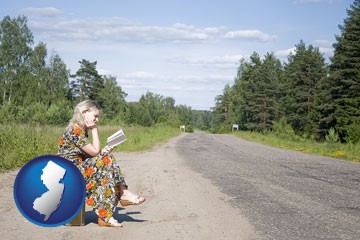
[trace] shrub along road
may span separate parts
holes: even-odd
[[[230,135],[211,135],[198,132],[193,134],[183,134],[149,151],[137,153],[116,154],[131,190],[146,197],[147,201],[143,205],[123,208],[119,206],[114,216],[123,223],[124,227],[115,229],[97,227],[95,214],[88,207],[86,214],[86,225],[82,227],[66,227],[46,228],[37,226],[29,222],[20,214],[15,205],[12,194],[12,188],[18,169],[0,174],[0,234],[5,239],[161,239],[318,239],[358,239],[360,215],[360,164],[284,150],[249,142]]]

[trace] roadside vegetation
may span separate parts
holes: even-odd
[[[238,131],[233,134],[248,140],[272,146],[291,150],[300,151],[306,153],[319,155],[357,162],[360,162],[360,144],[358,143],[356,144],[335,142],[331,140],[322,142],[317,141],[308,139],[293,135],[278,135],[271,132],[259,133],[261,132]]]
[[[30,160],[36,157],[49,154],[56,155],[58,148],[59,140],[65,130],[65,126],[35,125],[37,124],[5,124],[0,129],[0,172],[12,169],[16,167],[20,167]],[[176,136],[180,133],[179,129],[173,127],[162,125],[158,125],[150,128],[139,126],[113,126],[107,125],[105,126],[99,126],[100,140],[103,148],[106,144],[106,138],[121,128],[123,129],[127,137],[127,141],[114,149],[114,152],[130,152],[147,150],[152,148],[152,147],[165,141],[172,137]]]

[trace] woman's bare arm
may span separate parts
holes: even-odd
[[[99,138],[98,136],[98,132],[96,127],[95,127],[91,129],[92,135],[92,143],[88,144],[81,148],[84,152],[93,157],[99,155],[101,151]]]

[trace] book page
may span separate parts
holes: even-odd
[[[120,144],[127,140],[127,139],[122,129],[121,129],[109,137],[107,139],[107,145],[111,147],[115,147]]]

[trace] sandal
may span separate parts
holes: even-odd
[[[117,221],[117,220],[112,217],[111,217],[108,222],[105,222],[102,218],[98,218],[98,226],[105,227],[123,227],[123,225]]]
[[[126,200],[120,199],[120,203],[122,206],[137,205],[142,204],[146,199],[142,197],[140,197],[136,195],[135,196],[128,200]]]

